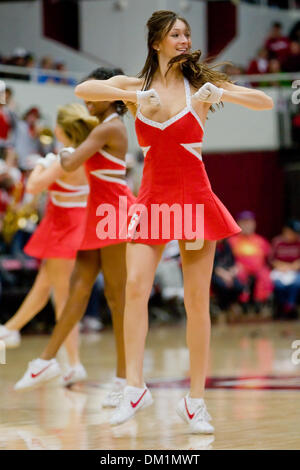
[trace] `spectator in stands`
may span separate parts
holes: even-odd
[[[290,44],[289,54],[284,60],[282,64],[282,70],[285,72],[299,72],[300,70],[300,42],[294,41],[293,40]]]
[[[258,51],[257,55],[250,63],[248,67],[247,74],[264,74],[268,72],[269,60],[269,56],[268,51],[265,47],[261,47]]]
[[[39,126],[40,112],[37,107],[32,107],[24,114],[23,120],[19,120],[17,124],[15,140],[15,149],[18,156],[20,169],[24,171],[28,169],[28,166],[31,168],[31,165],[28,165],[28,159],[31,155],[35,155],[40,153],[40,149],[39,134],[40,130]]]
[[[299,43],[300,45],[300,21],[297,21],[294,25],[289,34],[289,37],[290,41],[295,41]]]
[[[46,56],[41,59],[40,64],[40,69],[37,79],[38,83],[56,83],[55,76],[52,74],[47,74],[47,70],[55,71],[54,70],[55,66],[51,57]]]
[[[16,104],[13,98],[14,93],[13,92],[12,88],[8,87],[6,87],[5,92],[5,104],[6,106],[10,111],[15,112],[16,106]]]
[[[60,83],[75,86],[78,81],[70,76],[66,77],[57,76],[55,75],[55,70],[62,72],[67,72],[66,65],[60,58],[55,63],[51,57],[45,56],[40,61],[39,66],[40,70],[34,70],[26,73],[10,71],[0,71],[0,77],[5,78],[9,78],[25,80],[37,79],[37,83]],[[12,57],[6,56],[0,54],[0,64],[35,69],[36,67],[36,61],[34,55],[23,48],[18,48],[14,50]],[[47,70],[54,72],[54,73],[47,73]]]
[[[238,272],[238,268],[230,245],[226,239],[217,242],[212,279],[212,288],[216,298],[219,308],[224,311],[228,310],[232,304],[236,302],[243,289],[243,285],[239,280],[237,276]]]
[[[35,211],[35,200],[32,208],[33,196],[25,194],[25,175],[21,173],[17,166],[18,160],[13,147],[6,148],[5,160],[0,160],[0,214],[3,213],[3,237],[6,243],[7,249],[10,253],[16,255],[22,252],[22,248],[29,237],[28,232],[32,232],[34,228],[32,221],[29,216]]]
[[[263,74],[268,73],[269,63],[269,54],[266,48],[263,47],[258,50],[256,57],[252,59],[249,65],[247,70],[247,74],[251,75],[252,74]],[[262,82],[251,82],[251,85],[254,87],[260,86]]]
[[[267,50],[270,55],[278,59],[281,64],[289,53],[289,45],[290,43],[289,38],[285,37],[282,32],[282,25],[278,22],[273,22],[269,35],[266,41],[264,46]]]
[[[78,82],[74,79],[70,77],[66,77],[56,76],[58,77],[54,77],[55,82],[61,84],[69,85],[71,86],[75,86],[77,83]],[[56,70],[61,73],[66,72],[67,72],[67,70],[65,62],[61,60],[57,60],[54,65],[55,69]]]
[[[11,89],[7,88],[5,91],[5,98],[4,100],[5,104],[0,103],[0,158],[4,158],[4,155],[8,147],[13,145],[13,137],[16,129],[17,123],[17,117],[15,113],[10,109],[8,105],[10,102],[11,93]]]
[[[263,305],[269,300],[273,290],[273,286],[270,275],[270,269],[267,263],[267,259],[270,253],[271,247],[269,242],[261,236],[255,233],[256,227],[255,213],[246,210],[237,215],[237,221],[241,228],[242,232],[230,238],[229,241],[238,266],[238,279],[244,286],[243,291],[239,299],[242,304],[246,312],[250,301],[253,300],[254,306],[257,313],[259,313]]]
[[[228,76],[233,77],[244,74],[246,72],[245,71],[242,66],[241,66],[234,64],[228,63],[230,64],[226,64],[223,68],[224,74],[225,72]],[[245,86],[247,86],[247,83],[237,80],[234,77],[234,83],[238,85]]]
[[[21,67],[25,66],[25,58],[27,54],[27,51],[23,48],[17,48],[13,51],[13,55],[8,59],[7,64],[8,65],[13,65]]]
[[[35,66],[35,59],[33,54],[29,52],[28,52],[25,57],[24,60],[24,66],[28,68],[34,68]]]
[[[283,73],[280,61],[277,58],[273,57],[274,58],[270,58],[268,68],[268,73],[273,74],[281,74]],[[274,80],[269,82],[267,81],[262,82],[261,81],[260,86],[264,87],[265,86],[275,86],[279,87],[282,86],[286,86],[290,87],[292,83],[288,80],[278,80],[274,81]]]
[[[11,57],[6,60],[6,65],[21,67],[26,67],[26,63],[27,59],[26,59],[29,53],[23,48],[18,48],[14,50],[12,57]],[[28,74],[17,73],[11,72],[5,72],[5,77],[8,78],[20,80],[30,80],[30,75]]]
[[[274,268],[271,274],[275,288],[275,300],[277,303],[276,308],[275,317],[281,317],[282,315],[286,318],[297,318],[297,302],[299,298],[300,288],[300,221],[290,218],[284,226],[281,234],[273,239],[272,244],[271,262]]]

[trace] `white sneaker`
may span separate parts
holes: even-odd
[[[178,414],[183,420],[189,424],[190,429],[192,433],[197,433],[210,434],[214,433],[214,427],[208,422],[211,421],[211,417],[207,411],[205,403],[203,399],[191,399],[188,394],[187,396],[181,399],[177,406],[176,410]]]
[[[23,377],[15,384],[14,388],[15,390],[32,389],[37,387],[42,384],[46,383],[60,376],[61,372],[59,365],[55,359],[45,360],[39,358],[30,362],[26,371]]]
[[[63,386],[65,386],[73,384],[79,381],[84,380],[87,378],[87,373],[84,367],[81,363],[79,363],[74,366],[70,366],[63,376],[62,381]]]
[[[4,325],[0,325],[0,341],[4,342],[7,348],[14,348],[19,346],[21,341],[21,336],[18,330],[11,330],[7,329]]]
[[[125,386],[122,399],[120,403],[110,420],[110,424],[113,425],[121,424],[122,423],[133,417],[136,412],[151,405],[153,402],[152,396],[149,390],[146,386],[144,388],[140,388],[129,386]]]
[[[115,377],[112,386],[112,388],[108,393],[104,399],[102,403],[102,407],[105,408],[114,408],[118,406],[119,405],[122,398],[124,388],[126,385],[126,379],[117,377]]]

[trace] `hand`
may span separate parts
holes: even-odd
[[[149,89],[151,90],[143,91],[138,91],[136,92],[137,96],[137,104],[141,106],[141,105],[145,105],[160,106],[160,99],[158,93],[153,89]]]
[[[219,104],[222,98],[223,93],[224,89],[216,86],[209,82],[206,82],[192,97],[192,98],[197,100],[206,102],[214,104],[214,103]]]
[[[66,147],[62,148],[59,152],[59,157],[61,156],[63,152],[65,152],[70,153],[70,154],[74,152],[76,150],[72,147]]]
[[[43,159],[42,157],[37,159],[36,165],[40,165],[44,167],[45,168],[49,168],[52,164],[53,162],[58,160],[58,156],[51,152],[50,151]]]

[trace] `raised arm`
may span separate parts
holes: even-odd
[[[221,101],[225,102],[229,102],[241,105],[253,110],[268,110],[273,108],[273,100],[267,94],[260,90],[239,86],[226,82],[228,83],[222,83],[221,86],[224,90]]]
[[[141,88],[141,80],[134,77],[130,77],[119,75],[120,76],[115,76],[107,80],[88,80],[76,86],[75,91],[76,96],[86,101],[115,101],[120,100],[126,102],[137,103],[137,98],[136,91]]]

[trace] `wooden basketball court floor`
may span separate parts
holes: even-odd
[[[111,428],[108,421],[112,411],[101,408],[101,402],[106,392],[105,386],[114,375],[114,358],[112,332],[108,330],[98,334],[83,335],[81,344],[82,360],[87,369],[89,377],[86,382],[73,385],[70,389],[48,387],[26,392],[13,392],[13,385],[25,371],[28,361],[38,356],[47,340],[47,336],[24,336],[20,349],[7,350],[6,365],[0,365],[1,398],[0,413],[0,449],[109,449],[155,449],[162,450],[189,449],[193,450],[212,449],[300,449],[300,362],[292,360],[292,343],[300,338],[300,321],[260,324],[214,325],[212,329],[211,353],[205,399],[216,430],[214,436],[192,435],[174,411],[177,401],[188,391],[188,354],[185,341],[185,325],[152,326],[148,337],[145,361],[145,377],[153,393],[154,404],[123,425]]]

